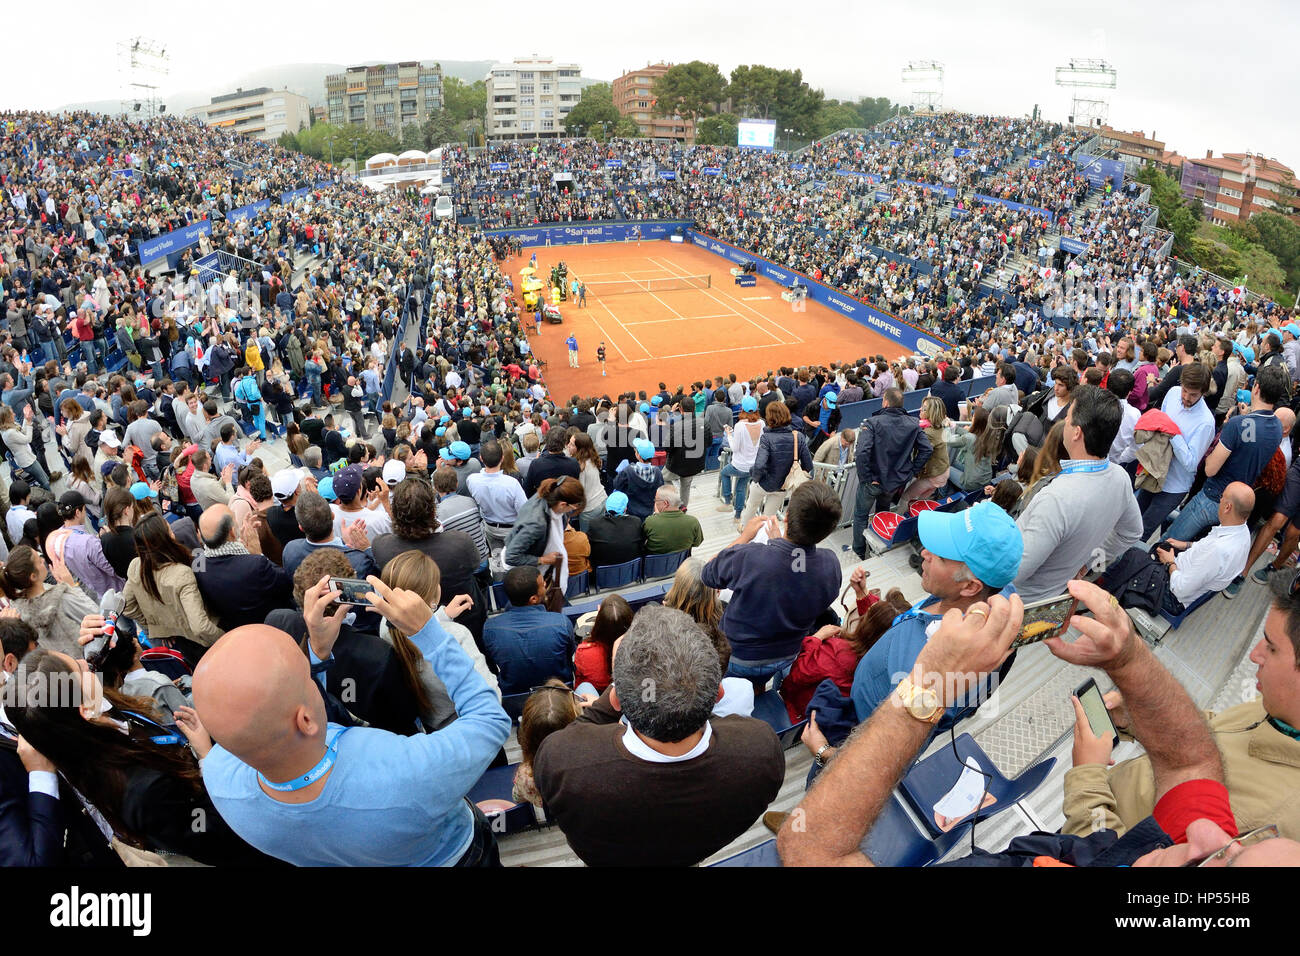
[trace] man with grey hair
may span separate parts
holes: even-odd
[[[717,852],[745,831],[777,795],[784,777],[785,757],[772,730],[762,721],[743,716],[710,717],[720,694],[721,666],[712,642],[687,614],[655,604],[640,609],[618,646],[613,663],[613,685],[569,726],[545,739],[534,760],[534,777],[548,812],[554,816],[576,854],[590,866],[690,866]]]
[[[698,519],[682,510],[683,503],[677,490],[672,484],[665,484],[655,491],[654,511],[643,523],[643,549],[646,554],[671,554],[690,550],[703,543],[704,536]]]

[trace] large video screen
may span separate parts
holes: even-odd
[[[742,148],[754,148],[771,149],[775,147],[776,120],[750,119],[740,119],[738,126],[738,138],[737,145]]]

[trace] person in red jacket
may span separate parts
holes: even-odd
[[[866,571],[861,566],[851,574],[850,583],[856,594],[858,619],[846,633],[838,625],[827,625],[814,634],[805,637],[789,674],[781,683],[780,692],[792,724],[802,720],[808,705],[822,680],[831,679],[843,695],[850,695],[855,670],[862,657],[890,627],[897,616],[910,608],[909,603],[898,589],[892,589],[882,601],[877,591],[868,592],[865,585]]]

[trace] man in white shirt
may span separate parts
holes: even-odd
[[[1178,387],[1169,389],[1160,408],[1178,427],[1181,433],[1171,437],[1170,444],[1173,454],[1161,491],[1156,493],[1143,490],[1137,491],[1137,501],[1142,510],[1142,540],[1147,540],[1182,500],[1191,487],[1199,464],[1214,437],[1215,431],[1213,415],[1202,398],[1209,385],[1210,373],[1204,365],[1194,362],[1183,367]]]
[[[486,533],[490,547],[494,552],[503,546],[507,536],[526,500],[521,483],[511,476],[501,472],[502,451],[499,443],[494,440],[489,440],[481,444],[479,456],[483,466],[482,471],[469,475],[465,480],[465,487],[469,495],[478,505],[486,526]]]
[[[1106,571],[1106,588],[1113,594],[1120,595],[1121,605],[1132,606],[1121,594],[1134,579],[1149,580],[1151,566],[1158,563],[1168,575],[1168,587],[1163,596],[1162,608],[1172,614],[1180,614],[1205,594],[1219,592],[1228,586],[1238,574],[1250,549],[1251,537],[1246,522],[1255,505],[1255,494],[1250,486],[1242,482],[1233,482],[1225,487],[1219,502],[1218,523],[1203,538],[1191,543],[1168,538],[1150,554],[1139,548],[1131,549]]]
[[[1108,456],[1110,461],[1123,466],[1136,460],[1136,445],[1134,439],[1135,426],[1142,413],[1137,408],[1127,402],[1127,396],[1136,382],[1131,371],[1115,368],[1110,373],[1107,379],[1107,390],[1116,395],[1120,399],[1123,416],[1118,433],[1112,445]]]
[[[9,489],[10,507],[6,514],[5,519],[10,541],[16,546],[23,536],[23,527],[26,521],[36,517],[35,512],[28,507],[31,491],[30,486],[20,479],[13,479]]]

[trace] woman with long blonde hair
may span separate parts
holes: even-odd
[[[936,490],[945,486],[949,480],[950,464],[946,438],[948,420],[944,403],[938,396],[929,396],[923,400],[920,417],[920,424],[933,449],[931,456],[915,479],[908,486],[900,499],[896,510],[905,515],[912,501],[933,497]]]

